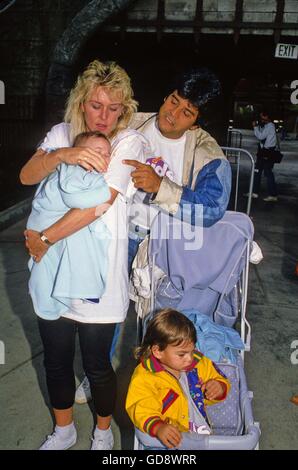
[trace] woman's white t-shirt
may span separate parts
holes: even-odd
[[[112,140],[112,158],[107,172],[104,177],[109,187],[119,192],[113,204],[101,218],[106,225],[112,235],[108,251],[108,271],[105,291],[98,303],[82,299],[73,299],[71,310],[62,316],[86,323],[116,323],[124,321],[129,306],[128,285],[128,224],[129,208],[134,189],[130,176],[133,167],[123,164],[122,159],[133,159],[143,162],[152,154],[148,141],[143,135],[133,129],[127,129],[118,133]],[[62,123],[53,127],[39,147],[45,150],[71,146],[69,134],[70,128],[69,124]],[[96,220],[94,223],[96,228]]]

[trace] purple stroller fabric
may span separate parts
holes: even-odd
[[[213,434],[218,435],[235,436],[241,434],[243,427],[241,412],[240,389],[239,369],[236,365],[230,364],[224,364],[218,363],[217,366],[226,376],[229,380],[231,385],[231,389],[226,399],[222,402],[212,406],[207,407],[207,414]]]
[[[216,322],[229,326],[233,325],[237,317],[238,305],[238,298],[237,283],[246,262],[246,252],[247,244],[253,240],[253,225],[249,217],[243,213],[227,211],[223,218],[211,227],[192,227],[192,233],[189,225],[179,221],[160,212],[152,224],[149,249],[149,256],[154,259],[155,264],[164,271],[166,275],[156,287],[155,309],[170,307],[180,310],[190,308],[194,308],[202,313],[213,317]]]

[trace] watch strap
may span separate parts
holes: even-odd
[[[42,231],[40,234],[40,239],[49,246],[53,245],[53,243],[49,241],[45,234]]]

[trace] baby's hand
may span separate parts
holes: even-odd
[[[209,400],[215,400],[220,399],[223,395],[226,389],[226,388],[225,384],[221,382],[214,379],[210,379],[210,380],[204,383],[201,388],[203,393],[204,393],[206,398]]]
[[[174,426],[170,424],[164,423],[157,426],[156,435],[157,438],[168,448],[172,448],[176,447],[180,444],[181,440],[181,434],[179,430]]]

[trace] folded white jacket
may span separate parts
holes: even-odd
[[[252,243],[252,247],[250,255],[249,261],[254,264],[259,264],[263,258],[263,255],[261,249],[258,244],[254,241]]]

